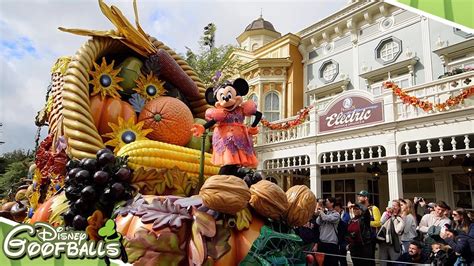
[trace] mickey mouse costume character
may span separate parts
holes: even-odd
[[[203,125],[195,124],[192,129],[194,136],[198,137],[202,135],[205,130],[217,124],[213,132],[213,150],[212,163],[221,166],[219,174],[224,175],[237,175],[239,167],[256,167],[258,163],[254,149],[251,135],[259,134],[257,126],[261,119],[262,113],[258,111],[255,103],[250,100],[244,102],[242,97],[248,93],[249,87],[248,83],[242,78],[238,78],[232,83],[227,81],[216,87],[206,89],[205,96],[207,103],[216,107],[206,110],[205,117],[208,122]],[[255,114],[255,119],[249,128],[243,123],[245,116],[251,116]]]

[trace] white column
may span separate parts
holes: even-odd
[[[282,84],[282,106],[283,116],[282,118],[284,119],[290,116],[288,110],[286,110],[286,100],[290,97],[287,97],[286,90],[286,81],[283,81]]]
[[[316,136],[317,132],[318,117],[316,113],[316,108],[312,108],[309,113],[310,126],[309,131],[310,129],[309,136]]]
[[[311,190],[317,198],[321,198],[322,197],[322,193],[321,186],[322,186],[321,179],[321,171],[319,166],[313,166],[311,167],[310,168],[310,188]]]
[[[259,100],[258,106],[259,110],[263,113],[264,109],[264,105],[263,92],[263,83],[260,81],[259,80],[258,87],[259,85],[258,90],[259,95],[258,102]]]
[[[387,161],[388,167],[388,180],[389,194],[390,200],[394,200],[396,199],[403,198],[402,174],[401,165],[401,161],[396,159],[390,159]]]
[[[398,118],[398,109],[396,108],[395,95],[392,93],[386,93],[382,95],[384,100],[383,105],[385,118],[385,122],[393,122],[397,120]]]
[[[357,42],[352,44],[352,57],[353,63],[352,68],[353,74],[352,79],[352,83],[356,90],[357,89],[362,89],[358,86],[360,86],[360,82],[359,73],[360,69],[359,60],[359,47]]]
[[[424,73],[425,78],[424,82],[429,82],[433,80],[432,57],[432,52],[430,36],[429,19],[426,17],[421,16],[421,31],[423,55],[423,59]]]

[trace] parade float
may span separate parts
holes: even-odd
[[[117,232],[122,235],[123,250],[122,260],[139,265],[237,265],[306,264],[305,247],[293,229],[308,223],[317,203],[314,195],[306,186],[295,186],[285,192],[277,185],[266,180],[250,183],[243,180],[259,180],[253,169],[240,169],[239,176],[218,174],[220,166],[211,164],[210,137],[204,134],[204,141],[192,135],[193,124],[205,124],[205,111],[211,107],[205,99],[206,89],[194,72],[180,56],[160,41],[146,34],[139,24],[135,2],[135,25],[131,25],[118,8],[99,1],[101,11],[117,28],[106,31],[59,28],[63,31],[91,37],[72,57],[60,57],[52,68],[51,83],[44,109],[38,113],[37,125],[48,125],[48,135],[38,146],[34,165],[30,170],[32,178],[30,185],[21,187],[15,200],[2,210],[3,216],[24,223],[46,222],[55,226],[65,226],[73,230],[84,230],[90,240],[100,240],[103,236],[100,231],[108,219],[114,219]]]

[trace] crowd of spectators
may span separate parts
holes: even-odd
[[[379,265],[409,265],[416,264],[439,265],[474,265],[474,214],[462,208],[452,209],[443,201],[428,203],[422,198],[391,200],[382,215],[377,206],[370,204],[368,191],[362,190],[357,195],[357,203],[348,202],[344,207],[340,199],[333,198],[319,199],[314,215],[308,224],[303,227],[297,228],[297,232],[305,242],[312,245],[312,251],[324,255],[324,265],[347,265],[346,256],[348,252],[353,265],[375,265],[376,260]],[[378,258],[374,257],[378,248]],[[418,215],[419,210],[424,215]]]

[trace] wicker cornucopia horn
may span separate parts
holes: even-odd
[[[94,63],[103,56],[112,52],[132,50],[145,57],[152,55],[161,49],[170,55],[191,80],[195,83],[198,90],[198,97],[189,97],[188,99],[193,116],[203,118],[206,109],[210,107],[206,102],[204,96],[205,88],[201,81],[192,69],[178,54],[158,40],[147,35],[139,26],[135,0],[134,5],[136,20],[136,29],[122,14],[119,9],[113,6],[109,7],[100,0],[99,4],[104,15],[116,26],[118,30],[103,31],[59,28],[60,30],[76,34],[94,37],[80,48],[72,58],[64,75],[64,85],[62,89],[63,120],[64,132],[68,140],[70,154],[77,158],[94,157],[97,151],[104,147],[104,143],[94,124],[90,106],[89,89],[89,73]]]

